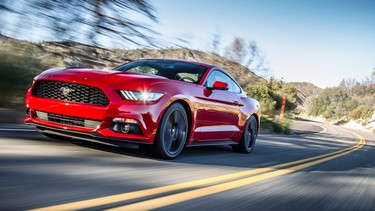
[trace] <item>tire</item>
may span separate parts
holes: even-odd
[[[183,149],[185,145],[188,134],[188,121],[187,114],[183,106],[179,103],[175,103],[170,106],[165,112],[159,125],[155,140],[153,146],[153,155],[165,159],[174,159],[180,154]]]
[[[72,139],[72,138],[67,137],[63,136],[56,135],[54,134],[44,133],[42,134],[49,138],[59,140],[68,141]]]
[[[255,146],[256,141],[258,133],[258,126],[256,118],[253,116],[251,116],[246,123],[241,139],[238,145],[236,145],[232,146],[233,150],[237,152],[245,153],[249,153],[252,152]]]

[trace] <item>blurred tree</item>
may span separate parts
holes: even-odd
[[[220,43],[221,37],[219,32],[215,32],[217,33],[213,34],[212,45],[212,53],[217,55],[221,54],[219,53],[220,51]]]
[[[269,68],[266,62],[266,60],[264,56],[261,51],[257,45],[255,41],[252,40],[248,42],[248,48],[246,54],[247,59],[247,63],[244,65],[248,68],[256,72],[261,75],[265,76],[269,75]]]
[[[265,58],[263,54],[260,50],[255,41],[252,40],[248,41],[240,37],[235,37],[231,44],[225,48],[225,54],[224,56],[228,59],[242,64],[249,69],[253,71],[266,78],[270,76],[269,72],[269,68]]]
[[[229,59],[230,60],[240,63],[242,63],[243,60],[246,55],[246,43],[244,39],[240,37],[235,37],[231,44],[225,49],[225,57]]]
[[[258,47],[255,41],[250,41],[248,47],[249,53],[250,55],[245,66],[248,67],[250,67],[255,61],[255,60],[260,54]]]
[[[158,45],[152,37],[157,33],[144,24],[136,21],[136,17],[140,15],[148,17],[152,22],[157,22],[155,11],[147,0],[126,0],[122,1],[114,0],[21,0],[17,1],[9,0],[0,0],[0,12],[11,17],[7,17],[7,21],[0,21],[0,29],[4,32],[8,30],[14,33],[18,33],[24,29],[37,30],[42,33],[46,30],[59,40],[68,40],[92,44],[96,45],[100,44],[99,40],[105,40],[108,42],[117,40],[123,44],[130,44],[152,46]],[[13,24],[9,24],[10,19]],[[3,25],[9,23],[8,26]]]

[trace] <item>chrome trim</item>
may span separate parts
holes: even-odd
[[[221,125],[217,126],[209,126],[199,127],[195,129],[195,132],[209,132],[226,131],[231,131],[236,132],[240,131],[238,127],[231,125]]]

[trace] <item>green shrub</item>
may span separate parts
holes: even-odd
[[[360,119],[367,119],[371,118],[374,111],[370,106],[366,105],[360,105],[360,106],[356,108],[350,112],[350,117],[355,120]]]
[[[362,111],[361,112],[361,118],[363,119],[367,119],[371,118],[374,112],[374,110],[370,107],[366,105],[365,105]]]
[[[271,118],[267,115],[262,115],[261,120],[261,131],[270,132],[281,133],[288,134],[292,131],[290,131],[289,117],[284,117],[283,123],[281,124],[279,124],[278,119],[275,119]]]
[[[246,87],[247,95],[259,101],[262,109],[262,113],[269,116],[273,116],[277,113],[275,112],[280,110],[282,102],[282,96],[286,94],[286,99],[285,110],[290,111],[297,108],[297,91],[293,86],[289,84],[285,84],[281,81],[276,80],[271,78],[269,81],[262,81],[258,84]]]

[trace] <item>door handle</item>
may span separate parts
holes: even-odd
[[[234,101],[233,104],[237,106],[239,106],[240,105],[238,101]]]

